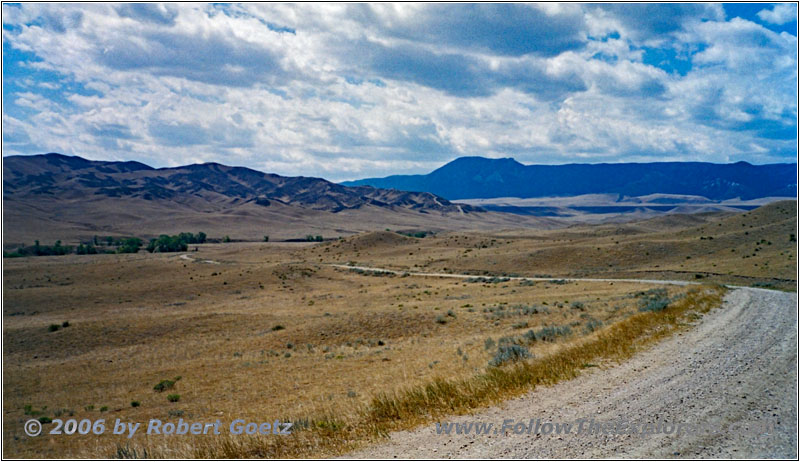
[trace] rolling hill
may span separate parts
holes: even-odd
[[[261,239],[265,234],[280,239],[301,238],[308,234],[330,237],[383,228],[429,230],[519,226],[526,221],[507,214],[488,212],[478,207],[456,204],[430,193],[379,189],[369,186],[348,187],[317,178],[279,176],[241,167],[233,167],[212,163],[157,169],[138,162],[109,162],[51,153],[42,155],[3,157],[4,246],[41,240],[70,240],[85,239],[95,235],[135,235],[144,237],[183,231],[203,230],[213,236],[229,235],[234,239]]]

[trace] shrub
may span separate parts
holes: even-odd
[[[108,406],[101,406],[99,410],[101,412],[106,412],[108,410]]]
[[[131,406],[135,408],[135,407],[139,407],[141,403],[138,401],[135,400],[130,402]]]
[[[585,325],[584,331],[587,333],[591,333],[600,328],[603,324],[600,320],[590,319]]]
[[[276,331],[285,329],[286,328],[282,325],[278,324],[271,328],[272,331]]]
[[[547,326],[542,328],[538,331],[532,330],[523,335],[523,338],[529,342],[541,341],[554,342],[559,337],[569,336],[572,332],[570,326],[564,325],[566,326]]]
[[[170,394],[167,396],[167,400],[170,402],[178,402],[180,399],[180,395],[178,394]]]
[[[664,310],[672,301],[667,295],[666,289],[662,288],[652,289],[645,292],[642,292],[638,295],[641,297],[639,309],[640,312],[656,312]]]
[[[164,379],[154,386],[153,389],[158,392],[162,392],[168,389],[172,389],[174,386],[177,379],[176,380],[172,380]]]
[[[447,323],[447,319],[443,316],[440,315],[436,317],[435,322],[439,324],[445,324]]]
[[[533,357],[528,350],[528,349],[520,345],[501,345],[498,349],[493,358],[489,363],[490,366],[497,367],[509,362],[514,362]]]
[[[66,328],[70,326],[70,323],[68,321],[64,321],[61,326],[64,328]]]
[[[61,326],[57,324],[52,324],[48,327],[48,331],[50,332],[54,332],[59,330]]]
[[[485,348],[487,351],[495,347],[495,341],[490,337],[489,337],[485,340],[484,344]]]
[[[51,423],[52,421],[52,419],[46,416],[42,416],[37,419],[40,423],[44,424]]]

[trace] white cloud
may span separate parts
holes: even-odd
[[[642,16],[643,10],[596,5],[514,6],[516,16],[494,15],[506,6],[477,6],[446,16],[450,5],[285,4],[201,5],[3,4],[6,46],[34,55],[23,80],[6,79],[3,147],[7,154],[59,151],[97,159],[135,159],[158,167],[205,161],[244,165],[288,175],[322,175],[333,180],[429,170],[460,155],[513,156],[525,162],[652,160],[726,160],[738,157],[764,161],[779,160],[796,154],[787,133],[796,117],[796,36],[775,33],[741,18],[725,21],[716,5],[656,9],[664,24]],[[694,66],[683,76],[645,63],[646,47],[656,46],[690,55]],[[564,38],[548,38],[561,30],[569,32]],[[541,27],[536,34],[524,28]]]
[[[761,20],[771,24],[782,25],[797,20],[797,3],[781,3],[773,6],[773,9],[765,9],[758,12],[757,15]]]

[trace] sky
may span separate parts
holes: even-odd
[[[756,164],[797,161],[797,4],[576,4],[152,4],[2,4],[3,155],[57,152],[98,160],[137,160],[158,168],[206,162],[245,166],[282,175],[318,176],[337,181],[394,174],[426,173],[460,156],[512,157],[525,164],[674,161],[749,162]]]

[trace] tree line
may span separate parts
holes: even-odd
[[[91,241],[83,242],[76,246],[64,245],[59,239],[52,245],[43,245],[37,239],[32,246],[22,245],[12,252],[4,251],[3,256],[7,258],[35,256],[45,256],[75,254],[80,255],[107,254],[138,253],[144,243],[143,239],[135,237],[115,237],[109,236],[102,238],[95,235]],[[178,252],[187,250],[189,244],[201,244],[207,242],[207,236],[203,231],[196,234],[188,232],[183,232],[176,235],[163,234],[156,238],[150,239],[145,248],[148,252]]]

